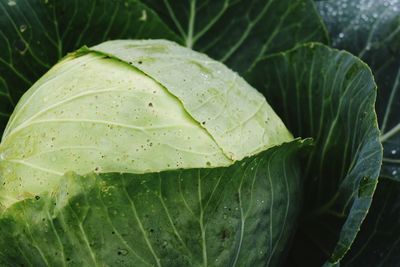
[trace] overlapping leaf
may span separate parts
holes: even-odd
[[[375,197],[371,210],[351,251],[344,261],[343,266],[363,266],[367,265],[380,266],[395,266],[400,260],[398,252],[400,248],[398,220],[400,213],[398,205],[400,201],[399,194],[400,186],[399,182],[400,174],[400,31],[400,1],[392,0],[372,1],[374,0],[358,1],[340,0],[342,1],[321,1],[318,6],[331,34],[334,46],[348,50],[359,56],[369,64],[376,78],[378,90],[377,112],[382,134],[381,138],[384,148],[383,164],[381,174],[382,180],[378,186],[378,191]],[[387,181],[386,178],[393,179],[396,181]]]
[[[358,59],[348,53],[333,50],[323,45],[313,43],[301,46],[291,51],[267,57],[259,61],[247,75],[248,80],[265,94],[269,102],[283,119],[291,131],[297,136],[312,136],[315,140],[315,146],[308,160],[304,163],[305,173],[305,206],[302,212],[302,221],[290,259],[292,265],[305,266],[319,266],[327,259],[326,265],[335,264],[343,257],[351,245],[368,210],[378,177],[382,154],[374,108],[376,89],[372,75],[368,67]]]
[[[338,1],[322,1],[317,3],[322,16],[325,20],[332,38],[332,45],[338,48],[347,50],[358,56],[370,65],[378,85],[377,112],[382,136],[381,140],[384,146],[384,155],[382,171],[382,176],[389,177],[398,180],[400,179],[400,1],[396,0],[382,0],[378,1],[372,0],[357,1],[342,0]]]
[[[352,56],[319,46],[305,46],[291,52],[266,58],[265,56],[288,49],[307,41],[327,41],[326,33],[311,0],[227,1],[142,1],[157,12],[160,17],[138,1],[112,1],[0,0],[0,132],[2,132],[9,115],[21,94],[65,53],[72,51],[84,44],[91,45],[110,39],[127,38],[165,38],[179,41],[224,62],[234,69],[243,73],[258,60],[250,76],[259,90],[264,88],[264,92],[295,134],[316,139],[316,146],[306,166],[306,198],[303,221],[290,257],[293,264],[316,265],[331,257],[327,265],[337,262],[348,249],[369,206],[379,168],[380,151],[373,109],[374,84],[367,68]],[[118,198],[113,192],[126,189],[124,182],[128,177],[135,186],[128,188],[133,191],[148,186],[156,186],[154,182],[141,184],[132,176],[107,175],[103,176],[89,176],[87,181],[70,176],[66,185],[77,187],[75,196],[55,195],[74,204],[59,208],[52,196],[39,196],[39,200],[23,202],[13,208],[20,211],[21,220],[33,220],[32,229],[13,227],[11,211],[9,221],[3,220],[3,231],[11,238],[3,240],[8,248],[25,249],[32,254],[17,256],[28,264],[38,265],[60,259],[59,255],[42,254],[53,252],[48,244],[61,244],[64,260],[54,264],[72,263],[93,265],[102,260],[121,265],[138,263],[141,259],[132,256],[133,262],[119,261],[137,251],[128,249],[126,245],[143,245],[143,254],[154,260],[151,264],[160,264],[145,240],[141,243],[132,239],[125,243],[127,237],[111,229],[118,216],[112,216],[114,201],[127,201]],[[384,112],[388,127],[395,130],[386,132],[386,162],[384,166],[393,177],[393,171],[397,171],[396,120],[392,111]],[[371,58],[379,63],[397,51],[398,45],[393,41],[398,37],[397,24],[393,20],[389,29],[387,47],[382,55]],[[180,251],[169,251],[185,264],[204,262],[204,254],[199,246],[200,255],[191,258]],[[273,247],[270,242],[255,261],[265,264],[265,253],[280,254],[284,244]],[[397,74],[390,82],[395,89],[383,101],[392,101],[389,107],[396,108]],[[389,60],[378,74],[378,81],[393,69],[394,61]],[[162,237],[179,243],[172,223]],[[158,255],[166,251],[160,235],[154,235]],[[110,206],[95,211],[86,208],[97,205],[100,200],[110,200]],[[145,192],[143,197],[160,204],[160,193]],[[4,252],[3,265],[18,262],[12,253]],[[95,221],[107,221],[100,229],[89,230],[86,224]],[[104,238],[113,238],[119,242],[117,247],[109,247],[103,242]],[[201,232],[196,221],[197,233],[190,242],[201,243]],[[163,214],[162,220],[168,222],[170,217],[158,205],[154,210]],[[365,48],[363,57],[367,60],[372,46],[360,46]],[[270,230],[272,234],[287,239],[283,232]],[[177,182],[176,174],[168,173],[172,184]],[[49,249],[44,252],[38,249],[38,241]],[[226,239],[227,232],[221,231],[216,234]],[[118,180],[114,187],[108,187],[113,178]],[[376,36],[377,30],[370,35],[369,44]],[[263,190],[265,196],[280,196]],[[64,231],[69,231],[64,240],[59,238]],[[191,190],[199,193],[191,179]],[[242,253],[258,252],[253,247]],[[173,201],[167,204],[180,211]],[[350,42],[359,45],[358,39],[354,37]],[[339,39],[344,37],[342,32],[337,32]],[[136,230],[143,233],[142,229],[135,224]],[[28,232],[39,233],[34,238]],[[266,263],[275,264],[276,258]],[[172,33],[168,27],[172,28],[177,34]],[[316,251],[325,251],[320,256]],[[397,1],[383,1],[392,4]]]
[[[251,265],[255,266],[276,265],[285,256],[283,252],[293,231],[299,209],[301,193],[298,152],[306,143],[297,140],[269,150],[225,168],[180,170],[167,172],[144,174],[110,174],[79,176],[72,174],[65,176],[57,191],[27,199],[12,206],[0,217],[0,266],[242,266]]]
[[[142,0],[159,13],[161,17],[181,38],[183,43],[224,63],[239,72],[244,72],[259,58],[267,54],[292,48],[297,44],[309,41],[327,41],[327,36],[324,26],[315,9],[313,1],[305,0],[260,0],[244,1],[222,0],[206,0],[202,1],[190,0],[186,1],[156,0]]]

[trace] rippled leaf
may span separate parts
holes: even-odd
[[[400,1],[396,0],[364,1],[354,1],[343,0],[339,1],[322,1],[317,5],[329,29],[334,46],[348,50],[359,56],[370,65],[377,81],[378,89],[377,113],[382,133],[381,139],[384,147],[384,153],[381,180],[369,214],[353,247],[348,255],[344,260],[343,266],[396,266],[400,260],[398,251],[400,250],[398,220],[400,216],[399,204],[400,176]],[[395,180],[390,182],[387,178]]]
[[[382,171],[381,175],[387,177],[400,180],[400,1],[396,0],[379,0],[381,1],[370,0],[364,1],[336,0],[334,1],[322,1],[318,3],[319,10],[327,25],[332,39],[332,45],[338,48],[347,50],[358,56],[370,66],[374,74],[378,87],[377,108],[376,106],[381,132],[381,140],[384,146],[384,154]]]
[[[350,247],[369,208],[379,172],[382,154],[374,106],[376,94],[376,87],[370,69],[357,58],[346,52],[337,51],[320,44],[310,43],[290,51],[263,58],[255,66],[247,75],[248,80],[262,92],[295,136],[312,136],[315,140],[315,145],[308,159],[304,162],[305,204],[301,216],[301,222],[289,260],[289,266],[319,266],[326,261],[326,266],[338,263]]]

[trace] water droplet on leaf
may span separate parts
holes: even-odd
[[[139,17],[139,21],[146,21],[147,19],[147,14],[146,10],[142,10],[142,13],[140,19]]]
[[[19,28],[22,34],[24,32],[27,30],[27,25],[23,24],[22,25],[21,24]]]

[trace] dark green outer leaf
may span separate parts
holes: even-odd
[[[328,38],[326,31],[322,22],[316,11],[313,1],[309,0],[253,0],[249,1],[221,0],[204,0],[200,1],[192,0],[185,1],[159,0],[142,0],[152,7],[177,34],[181,36],[182,41],[187,46],[204,53],[226,64],[237,71],[244,72],[259,58],[272,53],[289,49],[300,43],[311,41],[327,42]]]
[[[0,266],[225,266],[276,266],[284,256],[283,252],[294,230],[301,202],[301,184],[298,156],[299,149],[310,143],[297,140],[268,150],[226,168],[196,169],[146,174],[91,174],[84,177],[71,174],[65,176],[56,192],[26,199],[11,206],[0,217]]]
[[[0,132],[3,132],[7,120],[20,96],[55,63],[67,53],[75,50],[84,45],[94,45],[110,39],[164,38],[174,40],[178,39],[151,9],[134,0],[96,0],[83,1],[73,0],[66,1],[50,0],[0,0]]]
[[[397,181],[386,179],[381,179],[378,186],[367,218],[362,226],[361,231],[356,240],[350,252],[345,258],[342,266],[356,267],[354,266],[394,267],[398,266],[400,258],[400,197],[400,187]]]
[[[322,1],[317,5],[329,29],[335,46],[348,50],[359,56],[369,64],[376,78],[378,86],[378,97],[377,108],[378,118],[381,126],[384,155],[380,182],[369,214],[350,252],[344,259],[342,266],[398,266],[400,259],[399,225],[400,211],[399,207],[400,199],[400,131],[399,127],[400,123],[400,1],[394,0],[375,1],[371,0],[363,1]],[[395,180],[390,182],[387,178]]]
[[[381,140],[384,146],[384,154],[382,171],[381,176],[392,178],[400,181],[400,1],[396,0],[369,0],[365,1],[355,0],[333,0],[331,1],[321,1],[318,6],[322,16],[325,20],[332,38],[332,44],[337,48],[347,50],[358,56],[370,65],[378,84],[377,111],[379,121],[382,134]]]
[[[382,156],[374,105],[376,94],[376,88],[370,69],[357,58],[348,53],[330,49],[324,45],[312,43],[300,46],[293,50],[265,58],[259,61],[247,75],[248,80],[266,95],[269,102],[285,122],[289,129],[297,136],[312,136],[315,140],[315,146],[309,158],[305,163],[305,206],[302,214],[302,222],[293,247],[289,264],[301,266],[319,266],[327,259],[326,265],[335,264],[343,257],[351,245],[368,210],[378,177]]]

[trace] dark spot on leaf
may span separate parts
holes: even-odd
[[[117,253],[118,255],[125,256],[129,253],[128,252],[126,249],[119,249]]]
[[[153,104],[151,103],[148,104],[149,107],[153,107]]]
[[[36,195],[35,198],[37,200],[41,199],[40,198],[40,196]]]
[[[220,237],[222,241],[224,241],[230,237],[230,234],[228,230],[224,229],[223,229],[220,234]]]
[[[240,203],[239,193],[235,193],[235,198],[238,204],[239,203]]]
[[[142,64],[142,61],[138,61],[138,64]]]

